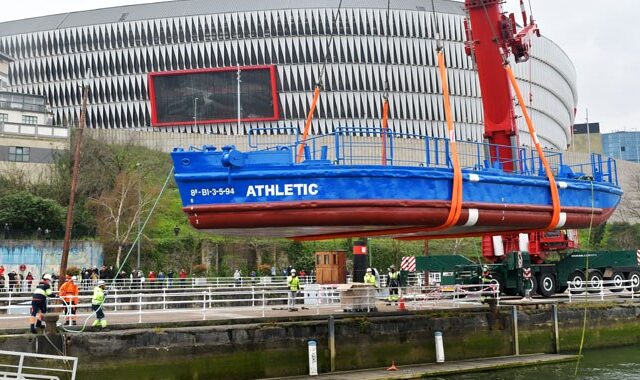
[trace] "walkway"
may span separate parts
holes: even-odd
[[[416,379],[427,377],[454,375],[473,372],[479,372],[500,369],[575,361],[580,357],[575,355],[537,354],[527,355],[487,358],[448,362],[438,364],[434,363],[419,365],[402,366],[396,371],[388,371],[383,368],[363,370],[338,372],[327,374],[321,374],[312,378],[316,380],[371,380]],[[295,376],[297,377],[276,378],[289,380],[302,379],[309,379],[309,376]]]

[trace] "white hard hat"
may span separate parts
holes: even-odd
[[[72,281],[76,281],[77,280],[77,276],[72,276],[71,280],[72,278]]]
[[[291,269],[291,272],[292,274],[297,272],[296,271],[295,269]]]
[[[101,280],[99,280],[97,284],[98,284],[98,286],[104,285],[106,284],[105,281]]]
[[[366,271],[367,272],[372,272],[372,269],[371,268],[367,268]]]
[[[52,278],[53,277],[49,274],[48,273],[44,274],[42,278],[45,280],[51,280]]]

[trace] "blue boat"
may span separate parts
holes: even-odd
[[[449,139],[403,134],[388,131],[382,140],[378,128],[340,128],[332,133],[305,139],[304,159],[297,161],[298,138],[289,143],[265,145],[257,142],[266,131],[252,130],[249,136],[249,150],[241,151],[232,146],[216,147],[209,145],[198,148],[176,148],[171,154],[184,211],[195,228],[227,236],[280,237],[312,240],[356,236],[382,236],[400,238],[416,238],[476,235],[509,231],[530,231],[548,228],[553,212],[550,187],[540,158],[532,148],[514,148],[514,160],[510,164],[498,158],[491,163],[489,151],[500,151],[506,147],[470,142],[457,142],[462,171],[462,209],[454,224],[443,229],[450,214],[454,173]],[[582,228],[599,225],[612,215],[623,193],[618,184],[616,161],[592,153],[585,162],[566,162],[562,152],[545,152],[556,180],[560,203],[560,216],[554,228]],[[502,170],[508,164],[514,172]]]

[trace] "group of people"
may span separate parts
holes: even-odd
[[[31,291],[33,286],[34,278],[33,274],[29,270],[26,274],[23,274],[23,271],[16,272],[16,270],[11,270],[5,278],[5,270],[4,266],[0,265],[0,292],[4,292],[7,291],[12,292],[16,292]]]
[[[50,274],[44,274],[35,289],[32,295],[30,315],[30,331],[35,334],[38,332],[37,328],[43,327],[43,315],[47,313],[48,309],[48,300],[54,296],[52,285],[53,276]],[[59,287],[58,295],[62,304],[64,316],[64,325],[77,325],[77,318],[76,313],[79,300],[79,290],[76,276],[67,275],[64,283]],[[98,280],[93,292],[91,303],[92,310],[95,314],[96,318],[92,326],[106,328],[107,324],[103,308],[106,295],[105,291],[107,286],[105,280]]]
[[[387,286],[389,289],[389,294],[388,301],[393,302],[397,302],[399,299],[399,294],[400,282],[399,273],[396,269],[395,265],[391,265],[388,270],[387,279],[388,277]],[[372,268],[367,268],[364,277],[364,283],[369,284],[377,288],[379,288],[380,285],[377,278],[374,274]]]

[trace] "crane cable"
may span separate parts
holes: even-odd
[[[144,230],[155,210],[169,182],[174,170],[172,167],[168,174],[160,191],[157,196],[153,205],[148,214],[129,250],[124,258],[122,263],[111,280],[111,286],[115,285],[118,276],[124,267],[127,261],[138,241],[139,241]],[[97,311],[103,309],[104,301],[98,308],[86,317],[79,330],[71,329],[67,328],[64,324],[60,326],[65,332],[74,333],[80,333],[85,331],[90,318],[97,313]],[[62,298],[61,298],[66,307],[72,307],[65,302]],[[106,294],[105,299],[106,301]]]
[[[309,133],[311,124],[319,98],[320,93],[322,86],[322,80],[324,76],[328,59],[333,45],[334,33],[334,24],[336,29],[338,28],[337,22],[340,16],[340,12],[342,4],[342,0],[340,0],[338,6],[336,13],[334,15],[331,27],[329,42],[328,42],[323,64],[316,84],[315,85],[313,98],[310,107],[305,123],[302,140],[299,145],[296,160],[297,164],[301,162]]]
[[[388,70],[390,50],[389,38],[390,32],[390,0],[387,0],[386,27],[386,36],[385,40],[386,44],[386,48],[384,72],[385,77],[384,80],[383,105],[382,113],[381,130],[381,163],[384,167],[387,163],[387,144],[388,124],[389,104],[388,100],[389,94],[389,74]]]

